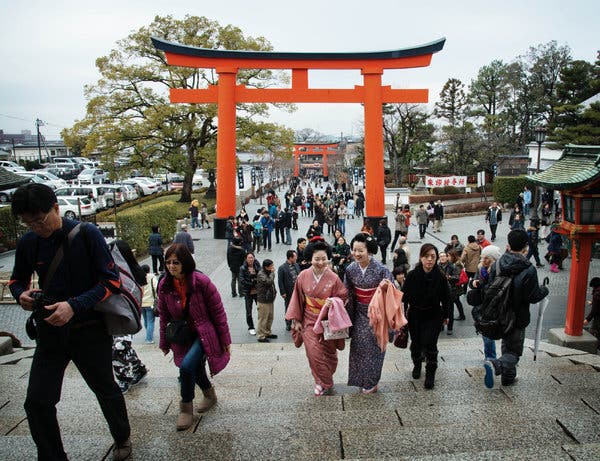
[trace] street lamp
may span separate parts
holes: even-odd
[[[541,153],[541,147],[546,137],[547,132],[547,128],[543,126],[538,126],[534,128],[534,132],[535,140],[538,145],[537,160],[536,169],[536,173],[540,173]],[[533,205],[531,212],[531,219],[538,219],[538,211],[540,195],[537,185],[534,189],[535,195],[533,199]]]
[[[546,137],[547,131],[546,127],[542,126],[539,126],[534,129],[535,140],[538,145],[537,161],[536,168],[536,172],[539,173],[540,171],[540,163],[541,151],[541,147],[544,142]]]

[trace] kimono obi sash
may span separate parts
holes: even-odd
[[[377,287],[371,288],[361,288],[355,287],[354,290],[355,296],[357,301],[362,304],[369,304],[377,289]]]
[[[306,306],[309,311],[315,314],[318,314],[322,308],[326,301],[326,299],[318,298],[307,296],[305,296],[306,302]]]

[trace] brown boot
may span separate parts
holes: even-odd
[[[188,429],[193,423],[193,402],[180,402],[180,412],[177,418],[177,430],[180,431]]]
[[[215,405],[217,401],[217,397],[215,392],[214,385],[210,388],[202,391],[203,393],[203,397],[200,402],[197,409],[198,412],[201,413],[208,411],[211,407]]]

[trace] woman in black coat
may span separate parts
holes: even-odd
[[[438,351],[437,346],[438,337],[443,325],[448,323],[447,315],[449,311],[450,301],[450,290],[446,277],[437,263],[439,257],[437,248],[431,244],[427,243],[421,246],[419,262],[407,275],[403,287],[403,299],[407,314],[411,343],[410,347],[411,355],[414,365],[412,375],[413,379],[420,379],[423,359],[426,358],[426,373],[424,385],[425,389],[432,389],[434,385]]]

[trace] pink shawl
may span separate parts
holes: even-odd
[[[327,308],[322,308],[319,313],[316,323],[313,327],[313,331],[318,334],[323,333],[323,327],[321,321],[325,319],[326,314],[329,321],[329,326],[332,332],[336,332],[345,328],[353,326],[342,299],[335,297],[331,298],[331,307]]]
[[[402,301],[403,294],[391,283],[387,280],[383,280],[379,285],[368,307],[368,313],[370,324],[377,339],[381,351],[385,351],[389,337],[389,330],[398,331],[400,328],[408,323],[405,317]]]

